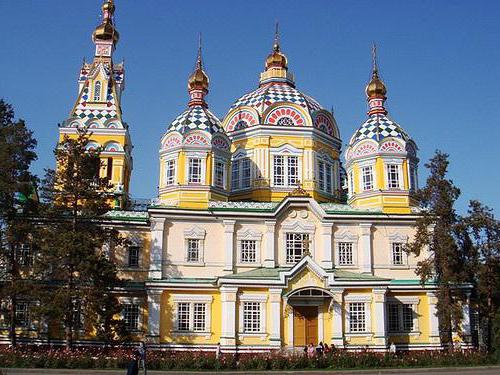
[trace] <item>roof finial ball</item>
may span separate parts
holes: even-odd
[[[287,69],[287,59],[284,54],[280,52],[279,29],[279,24],[277,21],[276,24],[275,33],[272,53],[268,55],[265,65],[266,70],[273,68],[278,68]]]
[[[385,84],[380,78],[378,74],[377,53],[377,48],[375,42],[372,47],[372,76],[370,81],[366,87],[365,91],[369,105],[369,115],[379,113],[387,113],[384,107],[384,103],[386,99],[387,90]]]
[[[205,96],[208,92],[209,82],[209,78],[203,69],[202,52],[201,32],[199,36],[197,57],[194,71],[190,76],[188,80],[188,90],[190,94],[191,99],[189,103],[190,106],[200,105],[207,106],[207,105],[204,99]]]

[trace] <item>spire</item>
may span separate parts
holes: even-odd
[[[273,51],[275,52],[279,52],[280,50],[280,46],[279,41],[280,43],[279,36],[279,23],[280,22],[276,21],[275,28],[275,34],[273,46]]]
[[[188,104],[190,107],[200,105],[204,107],[208,107],[204,97],[208,94],[209,80],[208,76],[203,69],[202,50],[202,45],[201,32],[199,35],[197,57],[194,71],[190,76],[188,80],[188,91],[190,95],[190,100]]]
[[[383,81],[379,77],[378,73],[377,52],[377,48],[375,43],[373,43],[372,50],[372,76],[370,81],[366,87],[365,91],[367,96],[369,107],[368,115],[383,114],[388,114],[383,104],[385,103],[387,90]]]
[[[261,73],[260,82],[261,85],[266,84],[272,82],[280,82],[287,83],[294,86],[294,82],[292,74],[288,72],[288,66],[287,57],[281,52],[280,43],[279,23],[276,21],[275,27],[275,31],[272,51],[267,57],[265,63],[265,71]]]
[[[92,39],[96,46],[96,56],[105,56],[109,57],[119,41],[119,34],[113,23],[113,18],[115,10],[114,0],[105,0],[103,3],[101,8],[102,12],[102,21],[100,25],[96,27],[96,28],[92,35]]]

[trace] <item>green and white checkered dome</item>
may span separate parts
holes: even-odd
[[[195,130],[199,130],[207,132],[212,135],[218,133],[224,133],[224,130],[220,121],[212,112],[200,105],[196,105],[187,109],[174,119],[167,129],[167,133],[172,132],[178,132],[183,135]]]

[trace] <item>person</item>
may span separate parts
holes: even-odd
[[[324,348],[323,344],[321,341],[316,347],[316,353],[319,357],[320,356],[323,354]]]
[[[139,373],[139,361],[141,357],[141,356],[138,350],[134,350],[132,355],[132,359],[129,363],[128,367],[127,368],[127,375],[138,375]]]
[[[309,346],[305,345],[303,351],[304,351],[304,355],[306,355],[307,357],[308,351],[308,347]]]
[[[330,348],[328,344],[326,343],[324,343],[324,353],[328,353],[330,352]]]
[[[313,343],[310,343],[308,347],[308,354],[309,358],[310,358],[314,357],[315,349]]]
[[[221,355],[221,349],[220,342],[218,342],[216,348],[216,353],[215,351],[216,359],[219,359]]]
[[[394,342],[391,342],[389,347],[389,351],[391,354],[395,354],[396,352],[396,346]]]
[[[140,356],[139,365],[139,369],[141,369],[144,371],[144,375],[147,375],[146,362],[146,347],[144,343],[144,342],[141,341],[139,345],[138,352]]]

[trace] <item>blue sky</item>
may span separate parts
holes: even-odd
[[[285,1],[157,1],[116,0],[116,20],[121,36],[115,58],[126,62],[126,88],[122,104],[125,120],[129,123],[134,144],[134,169],[132,177],[132,195],[136,197],[155,197],[158,183],[158,149],[160,137],[168,125],[184,108],[187,102],[186,80],[194,65],[198,31],[203,33],[205,67],[211,79],[209,102],[212,111],[222,118],[234,100],[257,86],[259,74],[272,44],[275,20],[280,22],[282,49],[287,55],[299,89],[314,97],[327,109],[333,107],[344,144],[366,117],[365,86],[370,76],[370,47],[374,40],[378,45],[380,72],[388,88],[387,106],[391,115],[416,141],[420,150],[420,183],[424,182],[427,173],[423,165],[437,148],[449,152],[451,160],[450,176],[463,192],[457,207],[463,212],[469,199],[478,199],[498,211],[500,207],[499,139],[500,67],[500,29],[498,25],[500,1],[335,1],[331,0]],[[100,0],[71,1],[63,0],[0,0],[0,33],[2,39],[0,95],[15,106],[17,116],[25,119],[37,137],[39,158],[34,170],[41,175],[44,168],[54,166],[53,150],[57,139],[57,124],[66,118],[77,96],[77,75],[83,57],[92,60],[93,48],[90,36],[100,17]]]

